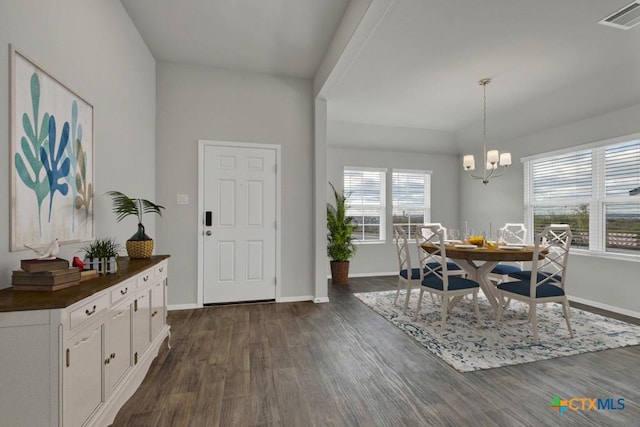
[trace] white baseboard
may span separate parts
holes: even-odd
[[[310,295],[306,296],[285,297],[276,298],[276,302],[279,303],[296,302],[307,301],[312,301],[314,300],[314,296]]]
[[[581,298],[578,297],[568,296],[569,300],[572,301],[590,306],[601,309],[620,314],[635,318],[640,319],[640,312],[625,309],[618,307],[605,304]]]
[[[327,297],[318,297],[313,300],[314,303],[327,303],[329,302],[329,298]]]
[[[300,302],[305,301],[312,301],[316,302],[314,296],[309,295],[307,296],[281,297],[276,300],[277,303]],[[168,305],[167,310],[170,311],[184,310],[193,309],[199,309],[204,307],[197,304],[175,304],[173,305]],[[327,300],[328,303],[328,297]]]
[[[202,306],[197,304],[177,304],[173,305],[168,305],[167,308],[168,311],[182,310],[191,309],[195,309],[202,308]]]
[[[395,271],[393,272],[388,272],[366,273],[359,273],[349,274],[348,278],[349,277],[351,278],[362,277],[366,277],[387,276],[397,276],[399,272]],[[327,275],[327,279],[331,279],[331,274]]]

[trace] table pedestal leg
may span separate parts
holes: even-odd
[[[472,261],[461,259],[456,259],[455,262],[468,273],[470,279],[477,281],[486,296],[494,311],[497,311],[499,303],[500,304],[498,292],[488,276],[491,271],[498,263],[494,261],[487,261],[478,266]]]

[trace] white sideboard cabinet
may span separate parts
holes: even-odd
[[[105,426],[111,424],[118,411],[139,386],[164,341],[170,337],[170,327],[166,321],[167,308],[166,295],[169,255],[161,255],[142,260],[119,259],[119,273],[101,276],[73,287],[51,292],[16,291],[10,288],[0,290],[0,406],[0,426]]]

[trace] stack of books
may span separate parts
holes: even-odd
[[[12,278],[12,284],[14,290],[37,291],[53,291],[70,287],[79,284],[81,279],[81,274],[78,268],[74,267],[69,268],[69,263],[66,259],[57,258],[50,260],[28,259],[21,261],[21,270],[13,271]]]

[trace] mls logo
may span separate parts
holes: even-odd
[[[559,412],[559,414],[563,414],[568,408],[568,402],[565,400],[561,400],[558,396],[554,396],[553,401],[550,406],[553,409]]]

